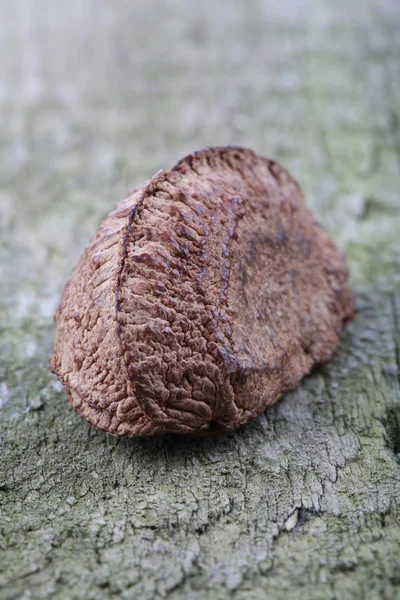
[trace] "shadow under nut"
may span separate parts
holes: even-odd
[[[348,273],[345,259],[306,207],[300,188],[283,167],[244,148],[216,147],[190,154],[168,171],[159,172],[148,183],[125,198],[103,222],[67,281],[55,318],[57,332],[51,366],[67,390],[72,405],[81,416],[100,429],[119,435],[139,436],[172,432],[196,436],[230,431],[254,418],[288,391],[296,387],[313,366],[330,360],[338,345],[340,333],[354,312],[353,296],[347,284]]]

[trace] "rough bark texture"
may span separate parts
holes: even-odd
[[[158,172],[148,183],[120,202],[102,223],[68,280],[55,316],[56,329],[55,352],[49,364],[65,388],[77,413],[101,430],[120,435],[138,436],[173,433],[197,436],[230,432],[261,414],[265,408],[296,387],[313,366],[327,363],[337,348],[341,332],[354,313],[354,297],[347,284],[348,270],[345,258],[307,208],[299,186],[282,166],[245,148],[215,146],[187,155],[170,170]]]
[[[256,2],[79,1],[19,0],[0,3],[0,183],[1,187],[0,480],[0,598],[7,598],[175,598],[252,600],[290,598],[297,600],[346,598],[393,599],[399,597],[400,481],[400,328],[400,149],[399,4],[397,0]],[[281,161],[301,183],[310,206],[350,259],[352,282],[358,292],[358,310],[335,359],[250,425],[228,437],[187,440],[158,438],[142,440],[115,439],[97,431],[71,413],[64,392],[47,369],[54,336],[52,319],[64,282],[92,233],[94,219],[102,220],[112,200],[194,148],[220,143],[250,146]]]

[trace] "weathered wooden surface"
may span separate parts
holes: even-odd
[[[400,3],[396,0],[315,0],[232,2],[89,0],[5,0],[0,3],[0,279],[0,598],[173,598],[297,599],[400,598],[400,96]],[[305,380],[302,386],[252,424],[231,436],[206,440],[156,439],[143,440],[115,439],[93,430],[70,411],[65,394],[47,368],[53,337],[52,315],[67,275],[100,220],[126,191],[195,148],[224,142],[245,145],[280,160],[301,182],[310,205],[341,247],[349,253],[353,284],[358,292],[358,312],[334,361]]]

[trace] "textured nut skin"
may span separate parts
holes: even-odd
[[[354,311],[353,295],[347,285],[347,262],[305,206],[300,188],[283,167],[244,148],[214,147],[187,156],[169,171],[157,173],[145,186],[124,199],[104,221],[69,278],[55,317],[57,332],[51,367],[66,387],[71,403],[77,412],[97,428],[119,435],[140,436],[172,432],[195,436],[230,431],[254,418],[288,391],[296,387],[313,366],[328,361],[338,346],[340,333]]]

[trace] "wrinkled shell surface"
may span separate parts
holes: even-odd
[[[114,434],[136,436],[172,432],[193,435],[230,431],[252,419],[299,383],[314,365],[329,361],[338,345],[340,332],[353,313],[353,297],[347,285],[347,262],[305,206],[300,188],[285,170],[276,163],[242,148],[210,148],[185,157],[172,170],[158,173],[144,187],[133,192],[105,219],[68,280],[55,318],[57,331],[51,367],[65,386],[75,410],[96,427]]]

